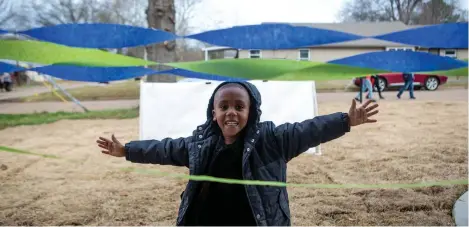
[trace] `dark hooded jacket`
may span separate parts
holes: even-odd
[[[242,157],[242,166],[243,178],[247,180],[275,181],[286,182],[287,174],[287,164],[290,160],[311,148],[339,137],[350,131],[347,113],[337,113],[320,116],[300,122],[282,124],[277,126],[272,122],[260,122],[261,110],[261,95],[255,86],[247,82],[235,82],[244,86],[250,95],[251,101],[250,115],[245,129],[244,144],[244,149]],[[190,137],[182,138],[167,138],[160,140],[131,141],[125,145],[127,160],[136,163],[146,163],[189,167],[190,175],[207,175],[208,167],[215,151],[219,148],[222,137],[216,122],[212,121],[212,113],[214,102],[214,95],[219,88],[229,82],[224,82],[217,87],[210,98],[207,110],[207,121],[195,129]],[[246,193],[257,225],[282,226],[291,225],[291,220],[288,195],[285,187],[245,185]],[[176,224],[185,226],[184,219],[188,209],[202,183],[197,181],[189,181],[181,197],[181,202]]]

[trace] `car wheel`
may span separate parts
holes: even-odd
[[[438,78],[434,77],[428,77],[425,81],[425,89],[426,89],[430,91],[432,91],[437,90],[437,89],[439,86],[439,82]]]
[[[5,88],[6,91],[8,92],[12,91],[12,83],[6,83]]]

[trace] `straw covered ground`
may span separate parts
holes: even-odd
[[[50,124],[9,128],[0,131],[0,139],[2,145],[39,153],[57,155],[64,158],[59,160],[19,154],[0,152],[0,225],[174,225],[180,200],[179,196],[187,181],[121,171],[122,167],[154,168],[162,171],[186,173],[186,169],[177,167],[140,165],[128,163],[123,159],[113,158],[102,155],[95,145],[96,136],[115,134],[120,140],[125,141],[138,138],[138,119],[120,120],[64,120]],[[467,124],[467,101],[400,101],[381,101],[379,123],[358,127],[344,137],[323,145],[321,156],[302,155],[289,163],[288,181],[294,183],[330,183],[339,184],[362,183],[370,184],[383,183],[404,183],[467,178]],[[455,201],[466,189],[466,185],[415,189],[323,189],[289,188],[292,225],[455,225],[450,212]],[[350,102],[329,102],[320,104],[320,114],[348,110]]]

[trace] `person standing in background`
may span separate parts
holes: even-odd
[[[0,91],[4,89],[8,92],[12,91],[12,81],[10,73],[9,73],[6,72],[1,75],[0,76]]]
[[[372,83],[375,87],[376,86],[379,96],[380,99],[384,99],[384,98],[381,93],[381,89],[379,83],[380,79],[378,75],[372,75],[371,77]]]
[[[373,98],[373,88],[371,80],[371,76],[369,75],[362,79],[360,78],[362,84],[360,85],[361,93],[366,93],[364,92],[368,91],[368,96],[367,94],[366,98],[372,100],[370,101],[375,101]],[[360,90],[355,98],[356,101],[360,101]]]
[[[403,78],[405,82],[405,85],[402,87],[400,89],[397,95],[397,98],[400,99],[402,94],[405,90],[409,89],[410,100],[411,99],[416,99],[413,92],[414,92],[414,84],[413,86],[414,78],[414,73],[403,73]]]

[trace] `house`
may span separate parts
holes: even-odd
[[[319,62],[325,62],[337,59],[365,53],[379,51],[405,50],[420,51],[461,59],[468,59],[468,49],[449,49],[427,48],[369,38],[357,40],[323,45],[306,48],[296,49],[272,50],[239,50],[239,58],[256,58],[279,59],[301,60]],[[364,36],[372,36],[394,32],[416,27],[420,25],[406,25],[401,22],[383,22],[373,23],[290,23],[291,25],[300,26],[308,26],[317,28],[326,29],[349,33]],[[204,48],[205,60],[224,58],[233,58],[235,49],[227,47],[214,47]]]

